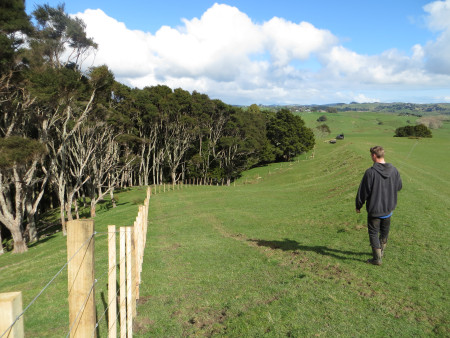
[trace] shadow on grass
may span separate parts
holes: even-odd
[[[114,206],[111,200],[102,200],[98,202],[97,203],[95,208],[96,212],[103,211],[108,211],[114,209]],[[91,218],[90,202],[89,204],[88,202],[85,206],[81,205],[79,207],[79,214],[80,218]],[[123,206],[128,204],[131,202],[116,202],[116,207]],[[75,218],[75,213],[72,209],[72,213]]]
[[[58,232],[62,230],[61,225],[61,223],[57,221],[49,221],[43,220],[39,222],[38,221],[38,226],[37,226],[39,237],[44,239],[54,235]]]
[[[48,235],[44,237],[40,236],[42,237],[38,240],[30,244],[28,244],[28,248],[31,248],[44,243],[52,239],[57,235],[53,234],[52,235]]]
[[[340,260],[349,260],[364,261],[366,260],[347,256],[367,256],[367,253],[342,250],[331,248],[324,246],[310,246],[302,245],[298,242],[294,240],[286,239],[286,238],[280,241],[270,241],[255,239],[250,239],[247,241],[255,243],[260,246],[268,247],[272,249],[279,249],[283,251],[309,251],[314,252],[321,255],[333,257]]]

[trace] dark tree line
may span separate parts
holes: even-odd
[[[62,4],[55,9],[47,5],[37,6],[33,14],[35,25],[26,14],[23,0],[3,0],[0,6],[0,227],[8,230],[14,242],[14,252],[27,251],[27,243],[38,239],[36,223],[40,214],[50,208],[59,207],[62,229],[65,234],[65,222],[79,216],[77,200],[90,203],[91,217],[95,216],[96,205],[108,195],[114,204],[114,189],[137,185],[173,183],[192,178],[231,182],[243,171],[252,167],[276,161],[289,161],[295,156],[311,149],[314,145],[314,135],[301,118],[285,110],[274,113],[262,112],[255,104],[246,110],[228,105],[219,100],[213,100],[204,94],[161,86],[147,87],[143,89],[130,88],[114,80],[114,76],[105,65],[82,71],[82,64],[88,54],[97,48],[96,43],[86,36],[84,23],[67,15]]]

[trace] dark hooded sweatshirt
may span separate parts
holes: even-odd
[[[372,167],[366,170],[358,190],[356,197],[356,209],[360,210],[366,201],[366,209],[370,217],[381,217],[389,215],[395,208],[397,203],[397,192],[402,189],[402,182],[399,174],[396,168],[390,163],[375,163]]]

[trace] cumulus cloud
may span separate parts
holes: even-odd
[[[100,9],[95,10],[89,9],[82,13],[77,14],[86,24],[86,31],[88,36],[93,37],[95,42],[99,45],[98,51],[89,57],[85,63],[86,66],[106,64],[112,69],[118,78],[126,77],[133,78],[147,75],[154,71],[155,57],[151,51],[149,43],[150,34],[140,31],[127,29],[124,23],[119,22],[113,18],[109,17]]]
[[[428,42],[423,48],[426,59],[426,68],[433,73],[450,75],[450,0],[444,1],[436,1],[424,6],[424,10],[429,13],[428,22],[430,29],[441,32],[441,33],[435,41]]]
[[[450,15],[450,1],[448,0],[443,1],[435,1],[428,4],[422,8],[428,13],[429,13],[429,17],[427,18],[427,22],[430,29],[441,31],[442,30],[446,30],[450,29],[450,23],[449,19]]]
[[[378,102],[380,102],[380,100],[381,99],[368,97],[364,94],[360,93],[355,95],[352,101],[360,103]]]
[[[276,17],[260,26],[263,34],[260,38],[265,41],[265,46],[271,55],[275,66],[286,66],[294,59],[305,60],[309,58],[311,54],[327,50],[331,46],[337,43],[337,38],[328,31],[318,29],[311,24],[303,21],[299,24],[293,23]]]
[[[161,28],[150,40],[152,51],[158,57],[160,62],[157,72],[157,77],[162,80],[168,77],[195,77],[204,76],[221,81],[231,81],[239,74],[242,67],[248,66],[249,60],[247,55],[257,52],[262,49],[261,40],[257,37],[260,33],[258,27],[253,24],[248,16],[240,12],[237,8],[223,5],[215,5],[206,11],[200,19],[195,18],[190,21],[186,19],[183,20],[185,26],[181,29],[166,27]]]
[[[415,57],[409,57],[394,49],[386,51],[381,54],[371,56],[358,54],[341,46],[336,46],[321,55],[321,59],[324,66],[324,71],[335,80],[348,81],[353,81],[365,85],[416,85],[429,83],[431,79],[422,68],[422,62]]]
[[[431,41],[424,46],[418,44],[412,47],[412,57],[391,49],[379,55],[362,55],[344,47],[332,32],[318,28],[307,22],[295,23],[276,17],[262,23],[256,23],[238,8],[222,4],[215,4],[199,18],[183,19],[180,27],[163,26],[155,34],[128,29],[126,25],[108,16],[102,10],[88,10],[77,14],[87,25],[87,32],[99,45],[98,52],[88,60],[92,65],[106,64],[112,69],[118,81],[137,87],[165,84],[173,88],[181,87],[187,90],[197,90],[231,103],[314,103],[340,101],[378,101],[359,93],[382,86],[417,86],[450,83],[450,27],[448,18],[450,14],[450,0],[433,2],[423,8],[429,14],[428,23],[429,27],[442,33],[435,41]],[[312,61],[319,67],[307,68]]]

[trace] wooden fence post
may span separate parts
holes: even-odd
[[[146,208],[148,208],[148,198],[145,202],[144,206],[140,206],[140,223],[138,229],[139,229],[138,234],[139,237],[137,243],[138,241],[139,246],[138,251],[139,263],[139,267],[138,271],[139,273],[138,277],[139,285],[141,282],[141,278],[143,259],[145,246],[144,241],[144,225],[146,221]]]
[[[94,291],[94,285],[95,281],[94,274],[94,220],[74,220],[67,222],[67,253],[69,261],[68,266],[68,286],[70,333],[70,337],[87,337],[96,336],[95,325],[96,327],[96,315]]]
[[[125,338],[127,329],[126,320],[126,260],[126,228],[121,226],[120,231],[120,267],[119,265],[120,273],[120,332],[120,337]]]
[[[132,270],[131,274],[132,282],[131,286],[132,290],[132,312],[133,318],[136,317],[137,311],[136,313],[137,305],[136,301],[137,299],[137,273],[136,275],[137,270],[136,249],[136,243],[134,239],[136,236],[136,227],[131,227],[131,260]]]
[[[142,240],[143,251],[146,246],[147,232],[148,221],[149,205],[149,199],[148,199],[145,204],[144,209],[145,214],[144,219],[142,235],[143,235]],[[143,253],[142,251],[142,256],[144,255],[144,251]],[[142,258],[143,260],[143,257]]]
[[[139,299],[139,295],[140,273],[140,256],[141,248],[140,241],[141,235],[140,226],[141,222],[140,220],[142,216],[141,215],[142,206],[139,206],[139,212],[135,222],[134,223],[133,243],[132,247],[134,248],[133,257],[134,261],[133,266],[135,277],[135,300]]]
[[[16,321],[12,327],[10,327],[16,319],[22,312],[22,292],[11,292],[7,293],[0,293],[0,335],[7,337],[12,338],[24,338],[24,333],[23,316]]]
[[[133,308],[132,296],[133,292],[132,287],[133,284],[132,279],[132,251],[131,244],[132,240],[131,231],[131,227],[126,227],[126,294],[127,302],[126,306],[127,320],[127,337],[132,337]]]
[[[115,338],[117,335],[117,294],[117,289],[116,285],[117,281],[116,262],[116,227],[113,225],[108,225],[108,243],[109,263],[108,286],[108,322],[109,326],[108,331],[108,338]]]

